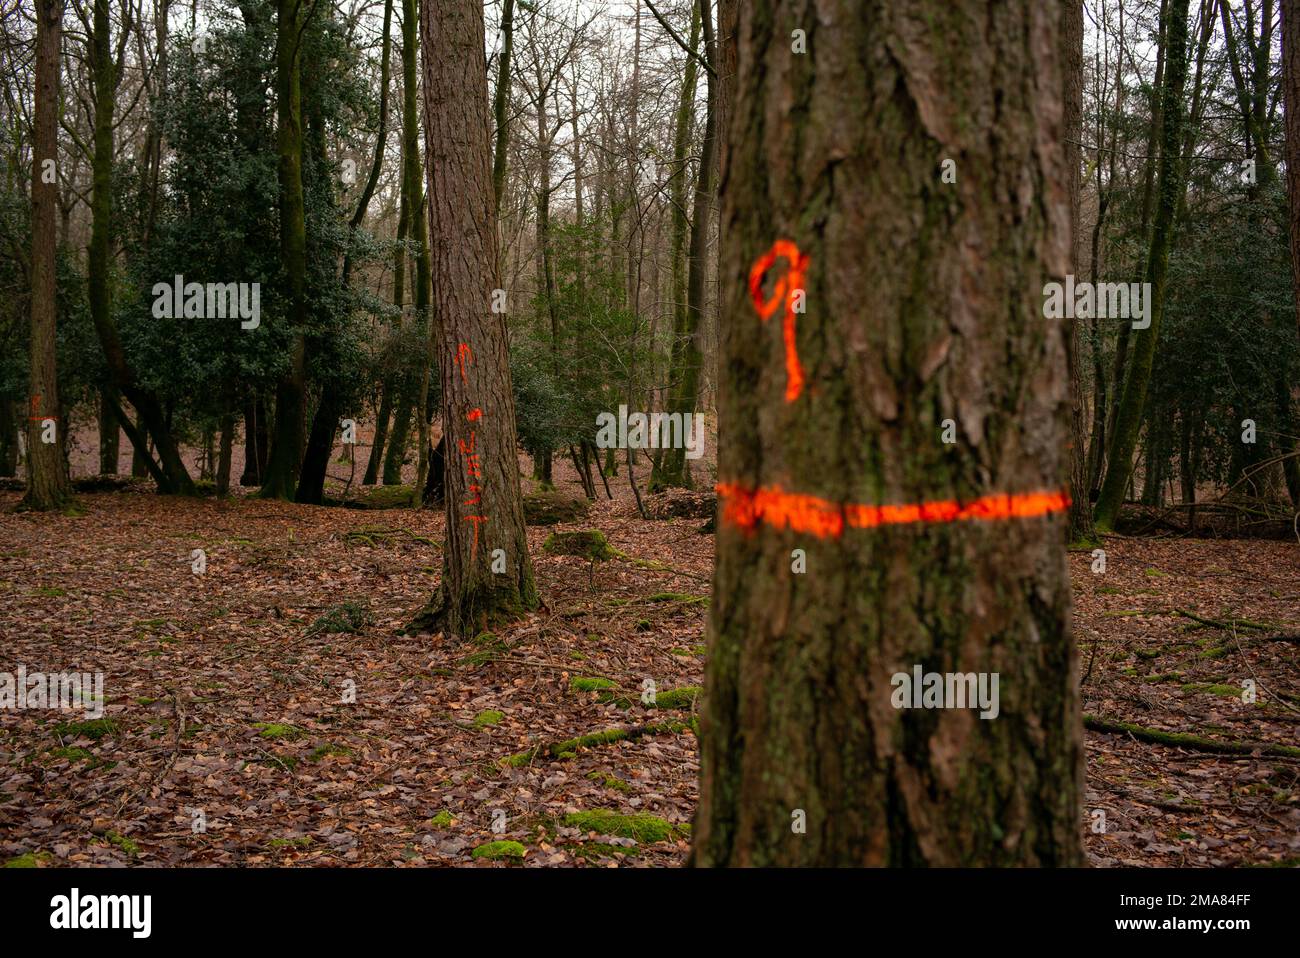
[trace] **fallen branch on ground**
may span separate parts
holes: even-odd
[[[1084,714],[1084,727],[1092,731],[1114,734],[1127,734],[1141,741],[1170,746],[1187,748],[1216,754],[1235,755],[1251,755],[1257,753],[1262,755],[1300,758],[1300,748],[1273,743],[1241,741],[1222,741],[1184,733],[1167,732],[1102,717]]]

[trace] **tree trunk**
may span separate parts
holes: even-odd
[[[102,475],[117,475],[120,446],[120,427],[110,401],[103,394],[101,389],[98,416],[99,440],[99,470]]]
[[[1183,166],[1181,156],[1184,87],[1187,73],[1188,0],[1168,0],[1165,63],[1161,106],[1162,127],[1157,200],[1145,278],[1150,284],[1150,327],[1135,331],[1136,345],[1119,400],[1107,461],[1107,468],[1096,508],[1096,526],[1099,532],[1111,532],[1118,517],[1133,470],[1133,457],[1144,415],[1146,396],[1165,305],[1167,276],[1174,221],[1183,188]]]
[[[683,327],[675,330],[672,362],[672,382],[667,406],[669,414],[681,414],[683,420],[694,413],[697,405],[702,351],[700,340],[705,295],[706,257],[716,156],[718,84],[712,72],[706,72],[707,91],[706,122],[694,199],[690,237],[687,301]],[[649,488],[691,487],[691,479],[684,446],[679,444],[664,451],[656,475],[652,472]],[[705,43],[705,61],[712,66],[717,62],[717,47],[709,0],[699,0],[703,14],[701,22]]]
[[[30,403],[26,411],[27,489],[22,503],[25,508],[41,511],[58,510],[71,498],[72,489],[58,441],[46,442],[64,432],[65,424],[60,418],[56,354],[56,231],[57,177],[44,175],[57,161],[57,135],[60,76],[60,42],[63,0],[39,0],[37,10],[32,196],[32,229],[30,341]],[[53,436],[46,422],[52,420]]]
[[[996,18],[977,0],[823,2],[805,55],[792,52],[788,27],[803,11],[793,0],[754,0],[741,6],[736,90],[722,207],[720,434],[720,514],[693,858],[698,865],[1080,865],[1082,859],[1082,734],[1064,547],[1069,409],[1066,327],[1043,317],[1042,290],[1069,270],[1068,190],[1061,140],[1059,5],[1022,0],[999,4]],[[972,708],[897,708],[896,675],[936,671],[1001,675],[998,717],[982,720]],[[960,423],[957,447],[940,442],[940,421],[949,415]],[[957,183],[940,184],[940,163],[959,157]],[[791,574],[793,549],[806,549],[807,575]],[[793,292],[806,290],[807,314],[793,313]]]
[[[387,127],[391,45],[390,41],[393,0],[385,0],[381,45],[380,95],[378,111],[378,128],[372,166],[352,218],[349,223],[348,240],[342,270],[342,286],[349,287],[353,263],[353,239],[363,220],[378,183],[383,163],[387,139]]]
[[[499,216],[501,200],[505,185],[509,136],[509,121],[508,112],[511,81],[511,71],[513,44],[513,21],[515,0],[504,0],[501,26],[502,42],[494,100],[495,140],[493,170],[494,209]]]
[[[1071,273],[1077,274],[1079,263],[1079,220],[1081,177],[1081,155],[1083,84],[1083,39],[1084,31],[1083,0],[1061,0],[1061,62],[1063,73],[1063,123],[1065,159],[1071,221],[1070,229]],[[1069,358],[1071,417],[1070,442],[1070,482],[1071,500],[1068,537],[1071,542],[1087,543],[1095,540],[1087,472],[1088,433],[1084,412],[1081,320],[1070,318],[1069,323]]]
[[[152,461],[152,443],[148,440],[147,427],[143,416],[137,411],[135,419],[135,430],[139,441],[132,441],[132,461],[131,474],[133,478],[140,478],[149,476],[151,472],[149,465]],[[129,430],[127,436],[132,436]],[[124,420],[123,427],[127,426]]]
[[[193,494],[194,488],[157,398],[138,384],[123,348],[112,312],[111,246],[113,223],[113,188],[116,91],[120,78],[127,35],[125,28],[119,37],[116,61],[110,31],[110,0],[94,0],[90,58],[94,103],[91,214],[91,233],[87,258],[88,301],[92,320],[109,369],[110,387],[126,396],[136,411],[144,428],[128,432],[141,459],[151,459],[148,447],[138,444],[151,437],[159,459],[159,491],[169,493]]]
[[[404,459],[411,413],[417,416],[418,458],[426,467],[427,419],[428,372],[434,341],[429,322],[431,273],[427,211],[423,188],[423,175],[419,145],[417,61],[419,49],[417,0],[403,0],[403,78],[404,90],[403,113],[403,182],[411,207],[411,235],[415,244],[415,273],[413,279],[413,298],[417,329],[423,330],[428,348],[422,357],[416,379],[408,385],[406,416],[394,430],[393,449],[397,449],[400,430],[400,449],[396,461],[396,484],[401,484],[401,464]],[[415,495],[421,496],[425,477],[417,464]],[[386,468],[385,484],[390,484]]]
[[[218,463],[215,480],[215,487],[216,495],[220,498],[225,498],[229,493],[233,443],[235,426],[235,420],[233,415],[228,413],[222,416],[220,426],[220,442]]]
[[[267,498],[293,499],[305,445],[307,286],[306,232],[303,169],[304,142],[301,79],[301,40],[315,7],[308,8],[298,0],[278,0],[276,55],[276,86],[277,92],[281,261],[287,281],[288,307],[287,318],[291,331],[289,367],[277,385],[274,432],[260,495]]]
[[[18,454],[18,435],[20,424],[15,412],[15,404],[6,399],[0,398],[0,477],[11,478],[16,475]]]
[[[424,122],[435,282],[435,313],[447,457],[446,533],[440,589],[409,626],[412,631],[438,630],[462,637],[537,607],[539,600],[528,550],[517,465],[515,415],[504,316],[490,310],[491,291],[499,286],[482,7],[478,0],[445,0],[422,4],[421,19],[424,77]],[[493,572],[494,551],[506,571]]]
[[[698,65],[694,56],[687,56],[684,79],[680,93],[674,138],[674,162],[671,194],[672,214],[672,281],[673,329],[669,366],[669,392],[666,405],[667,412],[690,413],[693,409],[681,409],[691,371],[688,366],[693,358],[698,367],[700,356],[693,337],[698,324],[698,315],[692,312],[694,304],[688,302],[688,292],[686,188],[689,180],[688,149],[694,109]],[[685,487],[689,485],[687,462],[682,452],[660,450],[654,457],[649,484],[650,491],[671,487]],[[692,51],[697,51],[701,29],[701,3],[693,5],[689,46]],[[716,138],[715,119],[707,116],[705,141],[703,148],[704,158],[712,159]],[[696,229],[691,229],[691,250],[695,250]],[[701,178],[707,174],[702,162],[700,172]],[[699,194],[697,185],[696,206],[698,216]],[[710,105],[717,99],[713,94],[709,96]],[[687,399],[688,406],[693,404],[693,396]],[[697,268],[693,259],[690,268]]]
[[[245,458],[244,469],[240,479],[240,486],[247,487],[261,485],[262,477],[268,456],[268,433],[266,421],[265,402],[258,397],[246,402],[244,408],[244,420]]]
[[[1297,321],[1297,331],[1300,332],[1300,0],[1282,0],[1281,8],[1282,56],[1282,83],[1285,106],[1287,184],[1290,210],[1290,238]]]
[[[363,479],[363,485],[374,485],[378,478],[380,465],[383,459],[389,425],[392,415],[392,387],[387,378],[381,386],[382,396],[376,419],[374,436]]]

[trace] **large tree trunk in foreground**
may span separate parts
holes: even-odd
[[[64,431],[65,424],[60,418],[55,341],[56,323],[56,230],[57,178],[43,175],[49,167],[45,161],[57,161],[57,122],[59,95],[60,43],[63,0],[40,0],[37,15],[34,139],[33,147],[30,366],[30,401],[26,409],[27,489],[23,502],[24,507],[41,511],[59,509],[71,496],[71,485],[59,443],[42,441],[48,437],[45,421],[52,420],[56,436]]]
[[[444,562],[440,590],[411,623],[411,630],[441,630],[462,637],[538,606],[539,601],[528,551],[519,480],[514,409],[504,315],[491,311],[492,291],[499,286],[495,202],[492,189],[483,16],[479,0],[442,0],[421,5],[425,142],[428,159],[429,222],[432,238],[435,317],[447,456]],[[493,552],[499,549],[499,570],[493,571]]]
[[[1069,239],[1058,58],[1059,5],[1017,0],[996,6],[970,0],[822,3],[806,55],[792,53],[788,24],[801,22],[802,3],[755,0],[740,11],[738,67],[722,207],[720,434],[720,514],[693,858],[698,865],[1077,865],[1081,863],[1082,734],[1064,545],[1068,376],[1064,324],[1043,318],[1042,287],[1069,269]],[[924,672],[998,674],[998,716],[982,720],[975,709],[895,708],[894,675]],[[941,183],[941,162],[958,159],[957,182]],[[957,421],[957,444],[940,442],[945,417]],[[807,290],[807,313],[792,311],[794,289]],[[795,549],[806,550],[807,572],[791,572]]]
[[[1161,115],[1161,150],[1158,175],[1157,198],[1145,278],[1150,284],[1150,327],[1132,332],[1136,343],[1118,402],[1107,461],[1107,468],[1096,508],[1095,518],[1097,531],[1108,532],[1114,528],[1132,476],[1135,453],[1144,416],[1146,397],[1165,306],[1169,259],[1175,216],[1183,190],[1182,147],[1184,106],[1183,94],[1187,71],[1188,0],[1169,0],[1167,10],[1165,68],[1163,79]]]

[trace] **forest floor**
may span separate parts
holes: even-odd
[[[599,528],[626,557],[598,565],[542,551],[549,527],[530,527],[530,544],[546,608],[498,635],[467,644],[395,633],[432,593],[440,571],[441,511],[324,509],[239,497],[226,501],[156,497],[145,484],[118,492],[82,494],[72,515],[14,514],[18,492],[0,492],[0,670],[104,672],[106,708],[102,721],[39,710],[0,712],[0,859],[51,865],[355,865],[489,864],[472,851],[493,842],[519,842],[527,865],[677,865],[685,861],[697,791],[698,752],[690,720],[706,657],[705,628],[713,543],[698,519],[641,520],[622,479],[622,497],[596,503],[589,518],[557,529]],[[1086,713],[1101,719],[1203,738],[1200,743],[1141,741],[1146,732],[1088,731],[1087,849],[1093,865],[1190,866],[1300,864],[1300,550],[1294,542],[1108,538],[1106,572],[1094,574],[1089,553],[1071,554]],[[639,730],[623,740],[579,746],[565,740],[609,729]],[[1241,755],[1203,751],[1205,742],[1249,743]],[[655,680],[656,708],[640,704],[645,677]],[[194,549],[206,551],[206,573],[192,572]],[[1255,682],[1255,703],[1242,702],[1243,680]]]

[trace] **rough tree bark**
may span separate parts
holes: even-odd
[[[720,427],[720,505],[694,857],[697,865],[1079,865],[1081,852],[1082,734],[1064,545],[1069,392],[1065,325],[1043,319],[1042,286],[1069,270],[1069,232],[1058,56],[1059,5],[1019,0],[992,5],[974,0],[839,0],[810,6],[798,0],[753,0],[740,6],[737,73],[722,211]],[[891,677],[918,664],[927,671],[999,674],[1000,715],[982,721],[972,709],[895,709]],[[805,289],[807,312],[759,319],[762,304],[789,305]],[[792,53],[790,27],[807,29],[808,53]],[[924,503],[931,509],[878,513],[871,505]],[[940,442],[943,418],[959,423],[956,445]],[[940,182],[942,160],[956,159],[957,182]],[[807,573],[792,574],[793,549],[806,550]],[[982,518],[930,522],[963,509]]]
[[[447,455],[445,560],[439,590],[408,627],[412,631],[442,630],[461,637],[539,606],[527,542],[519,480],[514,407],[504,315],[490,311],[492,291],[499,286],[482,5],[476,0],[443,0],[422,4],[423,96],[430,229],[432,237],[435,321]]]
[[[71,498],[71,484],[58,442],[44,442],[45,419],[53,419],[56,434],[66,427],[60,417],[55,342],[56,320],[56,231],[57,177],[47,175],[57,161],[57,135],[60,76],[60,43],[63,8],[62,0],[40,0],[37,9],[32,187],[31,323],[30,334],[30,404],[26,410],[27,488],[22,504],[27,509],[43,511],[59,509]]]

